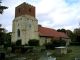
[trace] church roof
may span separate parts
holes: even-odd
[[[68,38],[70,37],[66,36],[68,35],[62,32],[59,32],[54,29],[44,27],[40,26],[38,26],[38,31],[40,36],[49,37],[57,37],[55,38],[59,37]]]

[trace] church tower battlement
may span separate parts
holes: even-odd
[[[25,14],[35,17],[35,7],[29,4],[24,2],[25,3],[23,3],[15,8],[15,17],[17,17],[23,15],[27,15]]]

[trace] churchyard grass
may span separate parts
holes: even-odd
[[[72,51],[69,52],[65,55],[58,56],[54,54],[52,55],[54,56],[58,59],[56,60],[75,60],[75,58],[80,58],[80,46],[69,46],[68,49]]]

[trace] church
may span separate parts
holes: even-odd
[[[69,37],[68,38],[67,34],[60,32],[58,32],[54,29],[49,28],[41,26],[42,25],[38,25],[38,21],[35,16],[36,16],[35,13],[35,7],[29,4],[24,2],[24,3],[21,4],[15,8],[15,17],[13,21],[12,28],[12,37],[11,42],[15,42],[14,43],[19,40],[20,40],[22,45],[28,44],[28,41],[31,39],[35,39],[39,40],[40,45],[42,45],[46,42],[44,41],[51,42],[52,39],[55,40],[53,39],[58,40],[60,38],[61,38],[65,40],[68,45],[70,40]]]

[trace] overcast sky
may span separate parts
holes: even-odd
[[[38,19],[38,23],[42,25],[43,26],[55,29],[59,29],[63,28],[73,30],[75,28],[79,27],[80,17],[80,0],[3,0],[2,3],[2,5],[9,7],[9,8],[3,11],[5,12],[1,15],[0,13],[0,24],[2,24],[4,28],[6,28],[10,33],[12,30],[12,22],[14,18],[15,14],[15,7],[24,2],[28,3],[36,7],[36,18]]]

